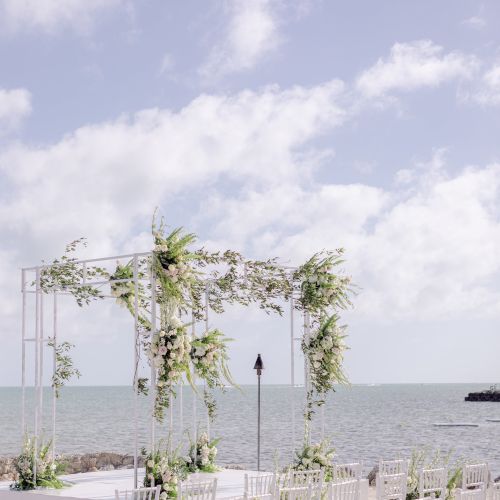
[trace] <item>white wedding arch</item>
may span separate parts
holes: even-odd
[[[21,329],[22,353],[22,377],[21,428],[24,437],[27,430],[27,387],[34,387],[34,411],[32,427],[35,455],[42,432],[44,410],[43,403],[43,389],[47,376],[44,372],[44,351],[51,347],[53,356],[52,379],[56,376],[58,339],[60,335],[58,324],[58,297],[72,294],[79,304],[90,301],[83,292],[97,294],[92,298],[117,299],[116,293],[112,293],[113,287],[122,286],[127,288],[133,300],[129,309],[133,316],[131,331],[134,355],[133,362],[133,388],[134,392],[132,416],[134,427],[134,487],[138,486],[138,431],[139,379],[138,372],[141,353],[144,349],[144,342],[151,342],[160,322],[157,295],[159,291],[158,276],[154,265],[155,259],[162,250],[157,241],[155,251],[79,260],[73,259],[59,261],[21,269],[22,314]],[[311,316],[308,310],[297,311],[296,303],[304,298],[304,284],[294,288],[294,280],[302,268],[279,266],[273,261],[272,265],[291,281],[291,292],[287,298],[289,310],[290,386],[292,392],[295,386],[295,368],[298,342],[303,347],[311,336]],[[203,323],[207,331],[210,306],[209,295],[216,282],[212,275],[200,273],[197,279],[204,289],[203,308],[203,318],[191,311],[191,338],[196,337],[196,323]],[[52,452],[55,456],[56,432],[56,419],[58,387],[52,384]],[[304,355],[304,385],[306,394],[310,394],[316,378],[311,379],[311,358]],[[32,384],[27,381],[27,345],[34,345],[34,379]],[[130,275],[117,279],[111,270],[120,261],[127,261],[131,271]],[[72,275],[71,283],[46,278],[58,273],[65,266],[70,266]],[[290,397],[291,407],[292,450],[296,442],[296,430],[294,397]],[[151,411],[150,441],[152,450],[155,445],[155,397]],[[151,373],[149,383],[153,392],[157,390],[156,382],[157,367],[150,361]],[[179,385],[179,428],[183,429],[182,381]],[[149,328],[144,330],[144,295],[149,302]],[[198,421],[196,398],[193,398],[193,432],[196,437]],[[170,403],[169,414],[169,431],[173,429],[173,411]],[[324,411],[321,405],[321,436],[324,436]],[[306,274],[305,284],[310,287],[309,281],[317,286]],[[35,296],[34,304],[28,304],[29,295]],[[301,315],[301,326],[297,327],[297,314]],[[244,265],[241,274],[246,277],[247,270]],[[36,459],[33,472],[36,485]],[[207,430],[211,422],[207,414]],[[108,272],[95,272],[97,268]]]

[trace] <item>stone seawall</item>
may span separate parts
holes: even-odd
[[[97,453],[66,455],[61,456],[57,459],[64,465],[64,474],[71,474],[85,472],[93,472],[101,470],[109,470],[133,468],[134,456],[121,454],[105,452]],[[0,480],[14,480],[18,478],[15,471],[15,458],[11,457],[0,457]],[[140,467],[144,466],[143,457],[138,457]]]

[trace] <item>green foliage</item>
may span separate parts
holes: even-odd
[[[55,348],[56,367],[52,377],[52,386],[55,390],[56,397],[59,398],[60,394],[60,390],[71,378],[75,377],[80,378],[81,374],[79,370],[74,367],[72,358],[69,354],[70,350],[75,346],[67,341],[55,345],[54,339],[50,339],[48,345]]]
[[[146,396],[148,395],[149,391],[148,383],[149,379],[147,378],[138,378],[137,381],[137,393]]]
[[[79,306],[88,305],[94,300],[104,298],[99,289],[90,285],[82,285],[84,276],[89,281],[98,278],[107,279],[109,275],[104,269],[94,266],[87,266],[85,269],[82,264],[78,264],[76,258],[72,256],[80,246],[86,246],[86,242],[85,238],[79,238],[66,246],[63,256],[55,260],[46,267],[42,268],[40,274],[40,287],[46,293],[61,290],[72,294]],[[35,281],[32,285],[36,285]]]
[[[50,455],[51,443],[50,441],[44,444],[42,440],[40,440],[37,453],[35,453],[35,440],[25,435],[22,452],[15,460],[15,466],[18,477],[17,481],[11,485],[11,489],[20,490],[31,490],[37,487],[43,487],[60,489],[64,486],[63,482],[57,478],[58,467],[58,463],[52,460]],[[36,482],[34,471],[36,463]]]

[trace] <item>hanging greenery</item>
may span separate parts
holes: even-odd
[[[63,291],[71,294],[75,299],[79,306],[88,305],[94,300],[103,298],[101,291],[95,286],[83,284],[83,281],[90,281],[97,278],[109,279],[109,275],[105,269],[97,266],[84,266],[78,263],[76,257],[71,256],[76,252],[79,247],[84,247],[87,245],[85,237],[73,241],[66,246],[63,256],[54,260],[49,264],[42,262],[46,267],[41,267],[40,278],[40,287],[44,293],[48,293],[52,291]],[[36,281],[31,284],[36,287]]]
[[[72,377],[80,378],[81,374],[79,370],[74,367],[73,361],[69,353],[74,346],[74,345],[66,341],[60,343],[56,345],[53,338],[49,338],[48,346],[55,348],[55,369],[52,378],[52,386],[55,390],[56,397],[59,398],[61,389]]]

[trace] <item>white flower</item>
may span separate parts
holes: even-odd
[[[166,500],[168,497],[168,495],[166,491],[162,491],[159,496],[160,500]]]
[[[165,355],[168,351],[166,347],[165,346],[161,346],[158,351],[161,356]]]
[[[178,328],[183,326],[183,324],[182,322],[177,316],[173,315],[169,318],[169,324],[174,328]]]
[[[148,467],[152,468],[154,465],[154,461],[152,460],[148,460],[147,465]]]

